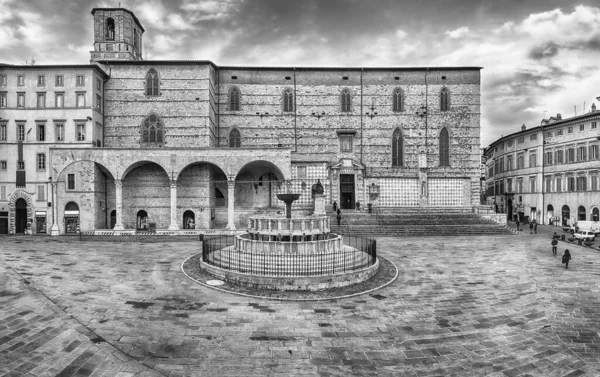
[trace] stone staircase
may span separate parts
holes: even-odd
[[[500,235],[515,234],[507,226],[498,224],[473,212],[471,208],[454,207],[426,208],[411,207],[407,208],[387,208],[374,210],[373,213],[359,212],[352,210],[342,210],[342,218],[341,225],[337,226],[336,214],[328,210],[328,214],[331,218],[331,231],[338,234],[368,237],[407,236],[451,236]]]

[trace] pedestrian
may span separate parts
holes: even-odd
[[[335,212],[337,209],[337,203],[335,200],[333,203],[333,211]]]
[[[562,257],[562,263],[565,264],[565,268],[568,269],[568,266],[569,262],[572,258],[570,253],[568,249],[566,249]]]
[[[537,234],[537,227],[538,225],[536,220],[534,220],[533,228],[534,230],[534,234]]]
[[[337,219],[338,226],[341,225],[341,217],[342,219],[341,210],[339,209],[337,209],[337,215],[336,219]]]
[[[552,252],[555,257],[557,254],[557,246],[558,242],[556,238],[553,238],[551,242],[552,248]]]
[[[553,238],[556,239],[561,237],[555,232],[554,231]]]
[[[516,223],[517,231],[520,231],[520,223],[518,219],[518,217],[515,221]]]
[[[534,224],[533,226],[533,221],[531,221],[529,225],[530,229],[530,234],[534,233],[533,232],[533,230]]]

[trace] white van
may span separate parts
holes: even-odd
[[[600,235],[600,221],[590,221],[582,220],[575,222],[571,228],[570,227],[571,234],[575,234],[576,228],[580,232],[585,230],[596,234],[596,235]]]
[[[594,241],[595,239],[595,233],[587,230],[579,230],[578,232],[574,233],[574,237],[577,239],[581,239],[585,241]]]

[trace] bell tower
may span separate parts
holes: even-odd
[[[94,50],[90,51],[91,55],[91,62],[106,60],[142,60],[142,37],[144,30],[134,13],[124,8],[94,8],[91,13],[94,18]]]

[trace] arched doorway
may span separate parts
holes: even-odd
[[[19,198],[15,203],[15,233],[24,233],[27,228],[27,203],[24,198]]]
[[[110,214],[110,229],[114,229],[114,228],[116,224],[116,210],[112,210]]]
[[[77,233],[79,229],[79,209],[78,205],[74,202],[70,202],[66,204],[65,209],[64,215],[65,231],[67,233]]]
[[[599,207],[594,207],[591,212],[591,217],[590,217],[592,221],[600,221],[600,212],[598,208]]]
[[[183,217],[183,229],[195,229],[195,215],[193,211],[189,210],[188,210],[184,212]]]
[[[578,215],[577,219],[578,221],[587,219],[586,218],[586,210],[584,206],[579,206],[578,209]]]
[[[139,210],[137,214],[137,219],[136,226],[137,230],[148,230],[148,224],[147,219],[148,221],[148,215],[146,211],[144,210]]]
[[[562,211],[562,226],[566,227],[570,225],[570,210],[568,206],[566,205],[565,204],[562,208],[561,213]]]
[[[553,205],[549,204],[547,207],[547,212],[548,224],[552,225],[553,224],[554,216],[554,210]]]

